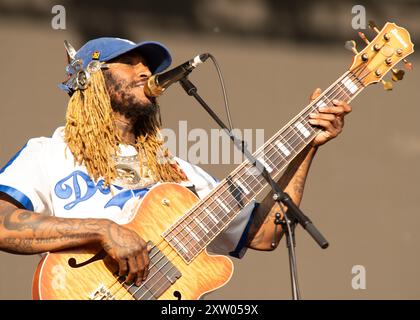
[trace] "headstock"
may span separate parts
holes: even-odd
[[[356,54],[349,69],[359,80],[365,86],[382,81],[386,90],[392,90],[392,83],[384,81],[383,78],[389,71],[392,71],[392,80],[397,81],[402,80],[405,71],[394,69],[395,65],[403,59],[406,69],[411,70],[413,65],[404,58],[414,52],[414,45],[411,41],[410,35],[406,29],[398,26],[394,23],[387,22],[380,31],[373,22],[369,22],[369,25],[378,35],[370,42],[363,33],[359,32],[359,35],[367,45],[361,52],[357,51],[355,41],[347,41],[345,47]]]

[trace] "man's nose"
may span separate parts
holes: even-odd
[[[150,70],[142,70],[140,73],[140,78],[143,79],[147,79],[152,76],[152,74]]]

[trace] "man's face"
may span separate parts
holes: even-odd
[[[146,61],[138,53],[132,52],[120,56],[108,62],[109,68],[104,70],[105,82],[111,99],[111,103],[113,110],[136,122],[140,117],[155,115],[157,110],[155,98],[150,98],[145,95],[144,90],[144,86],[148,79],[152,75],[147,65]]]

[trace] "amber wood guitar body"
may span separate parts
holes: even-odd
[[[208,255],[204,249],[191,263],[187,264],[162,238],[162,233],[194,205],[200,200],[190,190],[177,184],[171,183],[163,183],[152,188],[145,196],[133,220],[125,226],[135,231],[146,241],[152,241],[157,247],[173,264],[183,275],[157,299],[198,299],[205,293],[212,291],[224,285],[230,280],[233,270],[232,260],[224,256]],[[97,260],[84,265],[75,267],[74,263],[79,264],[88,261],[102,248],[82,248],[75,250],[68,250],[57,253],[50,253],[40,261],[34,276],[33,285],[33,299],[94,299],[96,294],[96,298],[105,299],[135,299],[121,283],[117,281],[117,277],[103,258]]]

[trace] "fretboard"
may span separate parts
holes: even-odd
[[[258,174],[257,169],[247,160],[240,165],[210,193],[164,232],[163,237],[178,253],[188,263],[192,261],[214,238],[223,231],[226,227],[239,213],[243,208],[256,198],[259,193],[266,187],[266,182],[262,176]],[[334,99],[350,102],[364,87],[361,81],[352,73],[348,71],[344,74],[318,97],[313,101],[253,154],[273,177],[282,172],[293,159],[313,140],[320,130],[308,123],[310,113],[317,112],[319,107],[332,106]]]

